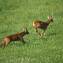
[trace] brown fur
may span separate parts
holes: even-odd
[[[41,37],[41,33],[38,32],[38,29],[43,29],[44,31],[45,32],[47,28],[51,21],[52,23],[53,21],[53,20],[52,16],[49,16],[47,21],[45,22],[38,20],[33,21],[33,26],[36,30],[36,31]]]
[[[27,30],[19,33],[17,33],[12,35],[6,36],[3,40],[1,44],[1,46],[5,47],[6,46],[12,41],[17,41],[22,40],[23,43],[25,43],[24,39],[22,38],[27,34],[29,34],[28,30],[26,29]]]

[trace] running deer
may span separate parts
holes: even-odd
[[[27,34],[29,34],[28,30],[27,29],[27,28],[22,32],[11,35],[5,37],[0,45],[4,47],[8,45],[11,41],[18,41],[21,40],[24,44],[25,42],[23,37]]]
[[[48,20],[45,22],[38,20],[33,21],[33,26],[38,34],[41,36],[42,36],[42,34],[45,35],[45,32],[51,22],[53,22],[53,17],[52,16],[48,16]],[[43,33],[41,34],[39,31],[38,33],[38,29],[42,29],[43,31]]]

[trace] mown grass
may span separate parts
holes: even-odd
[[[26,43],[24,46],[20,41],[18,42],[14,41],[16,42],[11,42],[7,47],[3,49],[4,48],[0,48],[0,63],[19,63],[17,62],[22,63],[63,63],[63,28],[62,30],[63,26],[63,2],[62,4],[63,0],[0,0],[0,44],[1,42],[1,41],[3,38],[4,37],[7,35],[14,34],[14,33],[22,31],[23,27],[27,27],[30,33],[29,35],[25,36],[25,39],[23,39],[27,42]],[[43,36],[43,38],[40,38],[36,33],[32,26],[32,24],[33,20],[38,19],[46,21],[48,15],[53,15],[54,19],[54,22],[50,24],[46,32],[46,36]]]

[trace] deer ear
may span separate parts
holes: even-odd
[[[25,31],[25,28],[23,28],[23,31]]]
[[[49,19],[49,15],[47,18]]]
[[[23,32],[24,30],[26,33],[27,29],[28,28],[23,28]]]
[[[27,31],[27,28],[25,28],[25,31]]]
[[[48,19],[53,19],[53,16],[48,16]]]

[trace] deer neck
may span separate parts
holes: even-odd
[[[47,24],[50,24],[51,21],[49,20],[47,20]]]
[[[26,36],[26,32],[22,32],[19,34],[23,37],[25,34]]]

